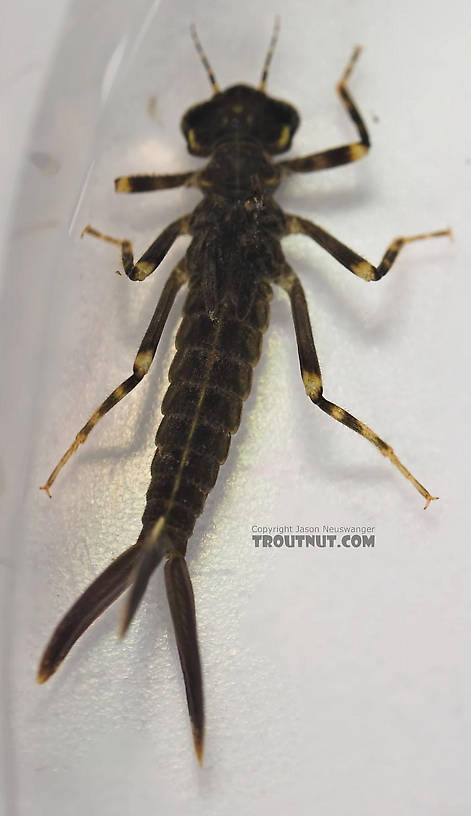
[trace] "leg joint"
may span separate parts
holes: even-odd
[[[147,277],[154,271],[155,265],[149,262],[144,261],[140,260],[132,268],[129,274],[130,279],[137,281],[143,281]]]
[[[323,389],[321,377],[318,373],[303,371],[303,380],[306,393],[314,403],[318,403],[322,397]]]
[[[147,350],[139,351],[135,359],[133,369],[134,374],[139,381],[147,374],[151,364],[154,356],[154,352],[151,348]]]

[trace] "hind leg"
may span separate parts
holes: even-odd
[[[325,399],[323,393],[321,373],[313,338],[307,305],[304,292],[299,279],[291,269],[287,268],[277,282],[287,291],[290,298],[292,312],[296,335],[301,372],[307,395],[318,407],[334,419],[350,428],[373,444],[381,454],[389,459],[392,463],[426,500],[425,508],[436,498],[418,481],[399,459],[390,445],[381,438],[370,428],[341,407]]]
[[[122,399],[135,388],[149,370],[170,311],[179,290],[186,281],[186,272],[183,262],[173,270],[165,285],[148,328],[140,346],[134,362],[133,374],[114,389],[88,420],[51,473],[45,484],[41,488],[50,496],[50,489],[62,468],[80,445],[84,443],[90,433],[102,417]]]

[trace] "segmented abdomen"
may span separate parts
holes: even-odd
[[[184,316],[176,337],[176,353],[169,371],[170,384],[162,404],[163,417],[156,436],[157,449],[151,467],[152,479],[148,490],[141,537],[145,537],[159,518],[164,517],[166,529],[183,552],[209,492],[215,484],[220,466],[227,457],[231,436],[239,427],[243,402],[250,392],[253,368],[260,357],[262,336],[268,324],[271,289],[268,284],[258,282],[250,311],[244,320],[238,319],[230,298],[222,303],[216,319],[212,319],[205,309],[204,296],[200,286],[191,284],[184,308]]]

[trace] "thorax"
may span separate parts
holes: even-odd
[[[264,192],[272,194],[280,183],[281,177],[280,171],[258,143],[252,140],[234,137],[229,140],[220,143],[216,148],[210,160],[206,166],[198,175],[198,185],[205,195],[213,193],[232,201],[244,200],[255,194]]]

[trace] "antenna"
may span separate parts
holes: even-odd
[[[259,89],[263,92],[265,92],[268,74],[270,66],[280,30],[280,16],[276,14],[273,32],[264,64]]]
[[[207,57],[204,51],[198,36],[195,24],[193,22],[190,27],[191,35],[197,51],[205,69],[210,82],[213,88],[213,93],[216,94],[221,92],[214,75]]]

